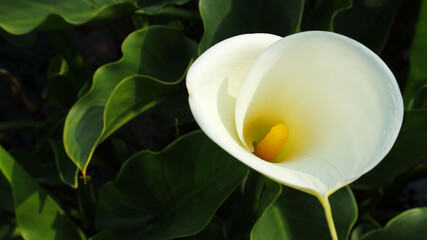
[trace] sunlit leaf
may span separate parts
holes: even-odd
[[[391,239],[396,240],[420,240],[427,239],[426,222],[427,224],[427,207],[422,208],[418,208],[409,210],[402,213],[388,222],[386,226],[382,229],[369,232],[363,236],[362,236],[361,240],[387,240]]]
[[[0,169],[8,181],[12,189],[15,208],[16,220],[22,236],[26,239],[42,239],[51,240],[62,239],[67,240],[86,239],[83,233],[70,219],[52,197],[43,190],[38,184],[0,145]]]
[[[130,12],[135,11],[136,7],[131,0],[60,0],[62,1],[52,0],[33,1],[31,0],[2,0],[0,3],[0,27],[10,33],[19,35],[27,33],[35,29],[56,29],[84,24],[90,21],[98,21],[115,18]]]
[[[331,239],[323,208],[316,197],[288,187],[283,187],[281,196],[275,201],[273,205],[268,208],[254,226],[251,235],[251,240],[278,239],[286,240],[324,239]],[[332,208],[332,212],[339,239],[348,239],[349,233],[355,222],[357,217],[357,206],[350,189],[346,187],[331,195],[330,202]]]
[[[204,35],[199,46],[199,53],[203,52],[213,45],[227,38],[237,35],[247,33],[269,33],[281,36],[285,36],[296,32],[299,26],[301,20],[304,1],[296,0],[279,1],[247,0],[200,0],[200,11],[204,25]]]
[[[67,117],[64,132],[64,143],[66,151],[75,164],[84,172],[96,147],[113,132],[132,118],[144,111],[152,107],[181,89],[182,87],[179,83],[183,76],[192,57],[196,56],[196,46],[194,42],[183,35],[182,30],[172,27],[156,26],[142,29],[131,34],[125,41],[122,47],[124,58],[114,63],[108,64],[98,69],[94,76],[94,83],[88,94],[80,99],[72,108]]]
[[[130,158],[123,166],[116,180],[105,185],[98,194],[98,205],[97,226],[102,229],[107,228],[126,230],[128,234],[125,239],[169,239],[180,236],[186,236],[196,233],[206,227],[218,208],[243,179],[248,169],[231,157],[217,146],[201,132],[195,132],[181,138],[159,153],[155,153],[148,151],[143,151]]]

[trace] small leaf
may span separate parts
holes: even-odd
[[[12,189],[14,201],[16,218],[17,224],[24,239],[36,239],[53,240],[60,239],[67,240],[86,239],[83,233],[68,217],[63,210],[55,201],[51,196],[47,194],[29,174],[0,146],[0,169],[8,181]]]
[[[325,215],[324,210],[318,199],[311,195],[288,187],[283,186],[281,195],[264,213],[257,222],[252,230],[251,237],[252,240],[277,239],[301,240],[310,239],[331,239]],[[339,239],[348,239],[350,231],[356,221],[357,215],[357,205],[349,187],[345,187],[333,194],[330,198],[331,207],[338,236]]]
[[[71,109],[67,117],[64,130],[64,143],[67,154],[84,174],[96,147],[111,134],[128,121],[144,111],[152,107],[181,89],[180,83],[192,58],[196,55],[196,46],[194,42],[186,37],[180,29],[162,26],[155,26],[142,29],[131,34],[123,44],[123,58],[115,63],[108,64],[98,69],[94,76],[94,83],[89,93],[80,99]]]
[[[51,140],[50,143],[54,152],[55,157],[56,165],[61,181],[73,188],[77,188],[78,184],[78,169],[69,158],[66,154],[65,150],[63,146],[62,142],[61,142],[57,140]]]
[[[199,55],[210,47],[219,42],[230,37],[246,33],[269,33],[281,36],[285,36],[296,32],[301,21],[304,1],[296,0],[279,1],[247,0],[200,0],[200,12],[204,25],[205,32],[199,46]]]
[[[247,168],[234,159],[222,150],[202,133],[198,131],[184,136],[159,153],[155,153],[148,151],[143,151],[130,158],[123,166],[116,180],[108,183],[101,189],[98,195],[97,227],[102,229],[109,228],[127,230],[128,234],[124,239],[169,239],[182,236],[187,236],[200,231],[207,226],[216,211],[222,203],[240,183],[247,172]]]
[[[69,71],[67,62],[60,56],[55,56],[51,61],[48,68],[48,84],[46,89],[43,95],[48,101],[52,106],[66,108],[70,107],[77,99],[77,95],[78,89],[77,84],[69,75]]]
[[[361,240],[387,240],[391,239],[396,240],[420,240],[427,239],[426,222],[427,224],[427,207],[422,208],[417,208],[406,211],[402,213],[388,222],[386,226],[382,229],[369,232],[362,236]]]

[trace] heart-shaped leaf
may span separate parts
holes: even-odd
[[[123,239],[170,239],[175,237],[192,235],[206,227],[221,204],[241,182],[247,171],[246,167],[235,160],[199,131],[187,135],[177,140],[164,150],[158,153],[143,151],[130,158],[123,166],[116,180],[105,185],[98,194],[98,205],[97,226],[102,229],[109,228],[127,230],[128,235]]]
[[[67,117],[64,130],[64,143],[67,154],[84,174],[96,147],[111,134],[128,121],[142,112],[154,106],[168,97],[172,96],[181,89],[180,82],[191,60],[196,54],[196,44],[185,36],[180,29],[162,26],[154,26],[137,31],[130,35],[124,42],[122,47],[124,55],[122,59],[114,63],[108,64],[98,69],[94,76],[93,85],[89,93],[80,99],[72,108]]]

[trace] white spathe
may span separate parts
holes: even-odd
[[[350,183],[370,170],[380,162],[389,151],[396,139],[403,120],[403,103],[399,88],[393,75],[384,62],[374,53],[358,42],[336,33],[317,31],[299,33],[282,38],[271,34],[249,34],[237,36],[223,41],[210,48],[193,63],[187,74],[187,85],[191,110],[201,129],[215,142],[234,157],[255,170],[276,181],[325,199],[336,190]],[[272,126],[278,123],[284,123],[290,128],[288,140],[278,157],[277,163],[270,163],[259,158],[253,154],[253,141],[260,141]]]

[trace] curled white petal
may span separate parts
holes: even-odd
[[[226,40],[208,50],[191,67],[187,77],[187,86],[190,97],[190,106],[196,120],[205,133],[219,145],[236,158],[257,171],[274,180],[324,198],[341,187],[353,181],[377,165],[388,152],[396,139],[403,119],[403,104],[399,89],[392,73],[379,57],[358,42],[335,33],[315,31],[296,34],[280,39],[276,36],[264,34],[243,35]],[[270,163],[258,158],[252,153],[253,149],[252,142],[260,140],[273,125],[280,122],[285,123],[289,128],[290,133],[287,143],[278,157],[280,163]]]
[[[256,140],[269,127],[276,122],[283,122],[288,125],[290,132],[287,143],[278,158],[280,163],[273,164],[261,172],[280,182],[325,195],[351,182],[371,169],[381,161],[391,148],[397,137],[403,118],[403,107],[402,98],[394,76],[382,60],[366,47],[353,40],[338,34],[329,32],[314,31],[291,35],[277,42],[263,52],[256,60],[247,73],[240,87],[236,105],[236,128],[242,142],[250,149],[252,141]],[[290,172],[299,174],[298,178],[289,177]]]
[[[281,39],[281,37],[269,34],[247,34],[231,38],[217,44],[209,49],[193,63],[188,72],[186,82],[189,95],[189,101],[192,112],[197,122],[203,131],[214,141],[224,149],[234,156],[236,151],[248,152],[242,146],[236,131],[234,114],[235,108],[235,100],[244,76],[257,56],[273,43]]]

